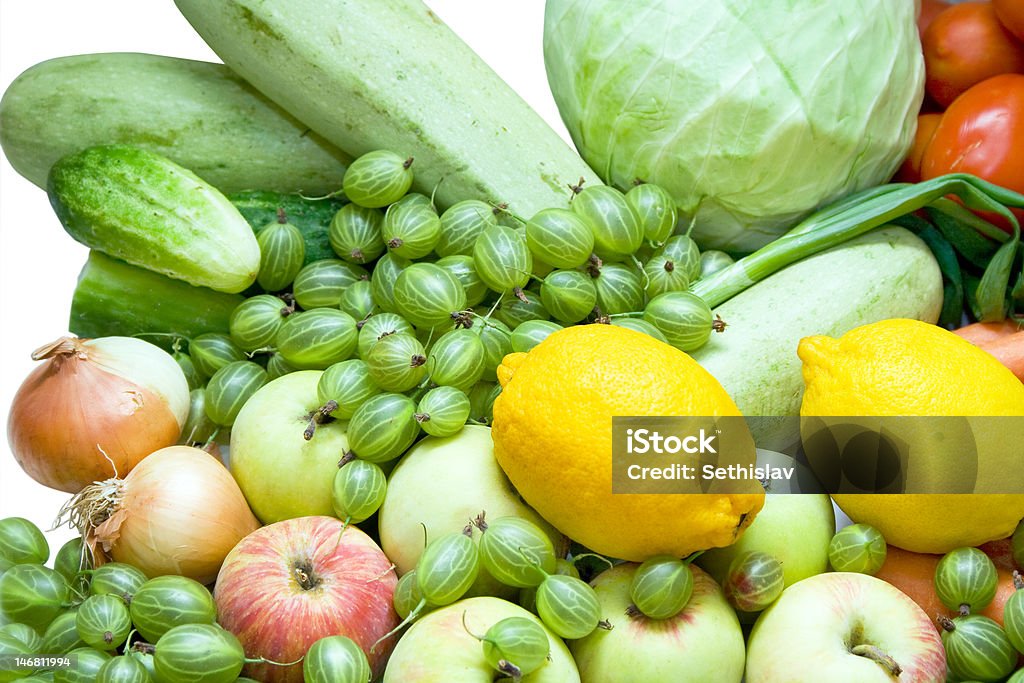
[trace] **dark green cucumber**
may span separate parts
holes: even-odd
[[[285,212],[288,222],[296,226],[303,235],[305,243],[305,263],[336,257],[328,238],[328,228],[335,214],[346,202],[340,198],[308,199],[296,194],[289,194],[266,191],[248,191],[228,195],[230,200],[255,231],[277,220],[277,213],[279,209]]]
[[[90,338],[115,335],[128,336],[155,334],[144,338],[168,349],[172,340],[167,334],[190,338],[209,332],[227,333],[230,314],[244,299],[241,295],[223,293],[195,286],[123,262],[92,250],[79,276],[72,300],[69,330],[78,336]]]
[[[252,230],[239,212],[223,194],[191,172],[159,154],[126,145],[91,147],[61,159],[51,168],[47,187],[51,203],[66,231],[80,243],[131,263],[195,285],[225,292],[242,292],[255,281],[260,262],[260,250]]]
[[[110,53],[71,56],[45,61],[28,69],[12,82],[0,101],[0,144],[13,167],[34,184],[44,188],[49,169],[59,158],[91,146],[106,144],[129,144],[162,154],[190,170],[225,193],[256,188],[319,195],[340,189],[349,156],[331,145],[265,97],[224,65],[138,53]]]

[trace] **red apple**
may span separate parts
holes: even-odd
[[[395,641],[393,636],[370,652],[371,646],[400,622],[391,604],[397,580],[390,561],[369,537],[353,525],[343,530],[343,523],[332,517],[315,516],[285,520],[259,529],[242,539],[226,558],[217,579],[214,595],[220,624],[239,638],[248,657],[281,662],[298,661],[316,640],[331,635],[344,635],[354,640],[366,652],[376,675],[382,672]],[[245,675],[269,683],[300,683],[303,679],[301,664],[284,667],[262,664],[246,666]]]

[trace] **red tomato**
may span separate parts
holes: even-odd
[[[920,13],[917,22],[919,33],[923,35],[924,32],[937,15],[950,6],[945,0],[922,0]]]
[[[904,182],[915,183],[921,181],[921,164],[923,156],[942,117],[942,113],[925,113],[918,116],[917,128],[911,150],[894,177],[894,182]]]
[[[924,153],[921,164],[921,178],[926,180],[948,173],[968,173],[1017,192],[1024,192],[1024,117],[1024,74],[1005,74],[988,79],[972,87],[953,102],[943,115]]]
[[[930,96],[943,107],[949,106],[955,98],[973,85],[993,76],[1006,73],[1024,73],[1024,46],[1005,29],[997,17],[991,2],[970,2],[951,6],[940,13],[931,23],[922,37],[926,71],[926,89]]]
[[[1024,3],[1019,0],[992,0],[992,3],[999,19],[1006,28],[1020,40],[1024,41]]]

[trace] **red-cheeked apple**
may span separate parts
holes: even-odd
[[[746,683],[818,683],[825,681],[833,683],[943,683],[946,679],[945,653],[940,638],[929,617],[912,600],[890,584],[869,575],[837,572],[812,576],[787,588],[779,599],[756,622],[748,643],[746,674]]]
[[[353,639],[366,653],[375,672],[379,675],[394,644],[394,635],[370,651],[375,642],[400,623],[391,603],[397,579],[390,562],[378,546],[363,532],[332,517],[303,517],[271,524],[248,535],[228,554],[218,576],[214,592],[220,624],[239,638],[248,657],[288,663],[301,659],[313,643],[324,636],[343,635]],[[284,667],[262,664],[247,666],[245,675],[271,683],[300,683],[303,679],[301,664]]]
[[[630,604],[630,586],[638,564],[621,564],[605,571],[592,581],[601,605],[602,616],[612,625],[611,630],[597,629],[590,635],[569,644],[584,683],[631,683],[635,681],[675,683],[740,683],[744,667],[744,639],[736,614],[726,601],[718,584],[701,569],[693,567],[694,585],[692,596],[684,609],[674,617],[662,620],[626,615]]]

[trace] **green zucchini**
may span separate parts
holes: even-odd
[[[260,189],[321,195],[339,189],[349,158],[258,92],[224,65],[138,53],[111,53],[72,56],[49,60],[31,67],[12,82],[0,101],[0,145],[15,170],[43,189],[50,168],[59,158],[91,146],[107,144],[129,144],[162,154],[190,170],[225,193],[251,189]]]
[[[79,277],[72,299],[69,330],[77,336],[91,338],[114,335],[125,336],[142,336],[149,341],[169,349],[173,335],[189,339],[208,332],[227,333],[231,312],[244,300],[241,295],[224,293],[194,286],[118,260],[97,251],[91,251]]]
[[[562,139],[420,0],[175,0],[179,9],[225,63],[274,101],[335,145],[355,156],[381,148],[414,158],[415,189],[434,198],[442,209],[466,198],[508,203],[511,212],[527,218],[542,208],[566,207],[572,194],[567,187],[583,177],[589,185],[601,184],[593,172]]]
[[[789,266],[723,303],[714,312],[728,324],[724,332],[712,335],[707,345],[690,355],[720,381],[744,415],[777,417],[798,415],[804,386],[797,346],[802,337],[820,334],[838,337],[853,328],[885,319],[906,317],[936,323],[942,307],[943,291],[941,272],[931,252],[919,238],[901,227],[884,227]],[[755,423],[759,447],[782,451],[799,437],[794,420],[772,419]]]
[[[226,292],[242,292],[254,282],[260,265],[260,250],[252,230],[238,211],[224,195],[189,171],[160,155],[130,146],[118,145],[90,148],[63,158],[52,167],[48,181],[50,201],[65,230],[80,243],[131,263],[192,284]]]
[[[320,260],[337,258],[328,238],[328,228],[335,214],[346,202],[340,198],[307,199],[299,195],[264,191],[248,191],[228,195],[229,199],[255,231],[277,220],[278,210],[283,210],[289,223],[295,225],[303,235],[305,243],[305,264]]]

